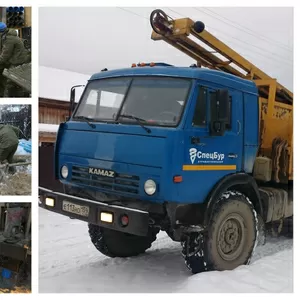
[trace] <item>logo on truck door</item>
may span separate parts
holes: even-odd
[[[115,177],[115,172],[110,170],[101,169],[97,168],[89,168],[89,174],[98,175],[108,177]]]
[[[198,159],[197,163],[223,163],[224,158],[225,156],[223,153],[213,152],[206,153],[201,151],[199,151],[195,148],[190,148],[189,153],[192,164],[194,164],[195,160]]]

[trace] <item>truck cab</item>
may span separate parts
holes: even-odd
[[[258,103],[257,88],[250,82],[216,71],[168,66],[158,67],[152,66],[104,72],[92,76],[70,120],[61,126],[56,151],[57,168],[56,173],[59,179],[65,184],[76,187],[87,188],[94,192],[108,193],[110,197],[120,196],[157,203],[171,202],[176,203],[204,203],[211,189],[220,179],[229,174],[241,172],[251,173],[258,146]],[[103,201],[100,195],[98,200]]]

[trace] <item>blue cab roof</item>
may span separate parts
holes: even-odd
[[[97,80],[101,79],[110,78],[132,76],[164,76],[182,78],[186,78],[197,79],[205,81],[212,82],[221,86],[233,88],[244,92],[257,94],[258,92],[257,88],[254,82],[240,78],[236,76],[220,71],[191,67],[157,66],[151,67],[145,66],[147,67],[139,67],[119,69],[101,72],[96,74],[92,75],[89,81]]]

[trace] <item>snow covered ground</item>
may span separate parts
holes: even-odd
[[[247,266],[242,266],[233,271],[217,272],[209,272],[195,275],[191,275],[185,266],[180,251],[180,245],[174,242],[164,233],[160,233],[152,248],[143,255],[133,258],[124,259],[118,258],[107,258],[95,249],[88,236],[86,223],[68,218],[39,208],[39,248],[39,291],[43,293],[60,292],[83,292],[87,293],[98,292],[181,292],[232,292],[293,292],[293,240],[288,238],[274,238],[268,237],[266,245],[258,247],[251,264]]]

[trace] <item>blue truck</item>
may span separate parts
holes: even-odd
[[[282,220],[293,217],[290,173],[279,170],[279,183],[274,173],[273,159],[278,159],[280,167],[283,156],[275,142],[270,155],[261,138],[261,127],[266,126],[268,114],[264,115],[264,99],[258,83],[223,71],[195,67],[176,67],[162,63],[138,64],[130,68],[106,71],[95,74],[91,77],[77,105],[75,105],[75,88],[71,89],[70,119],[59,127],[55,149],[55,175],[64,184],[64,194],[40,187],[40,206],[50,211],[87,222],[90,237],[97,250],[109,257],[131,257],[145,252],[155,240],[159,231],[165,231],[171,239],[181,243],[183,257],[188,268],[194,273],[210,270],[231,270],[240,265],[249,263],[257,244],[260,232],[264,232],[265,224],[275,224],[279,232]],[[277,92],[277,105],[292,109],[291,105],[279,101],[285,94]],[[276,132],[271,141],[285,136],[277,137]],[[290,166],[286,165],[286,170],[290,170]]]

